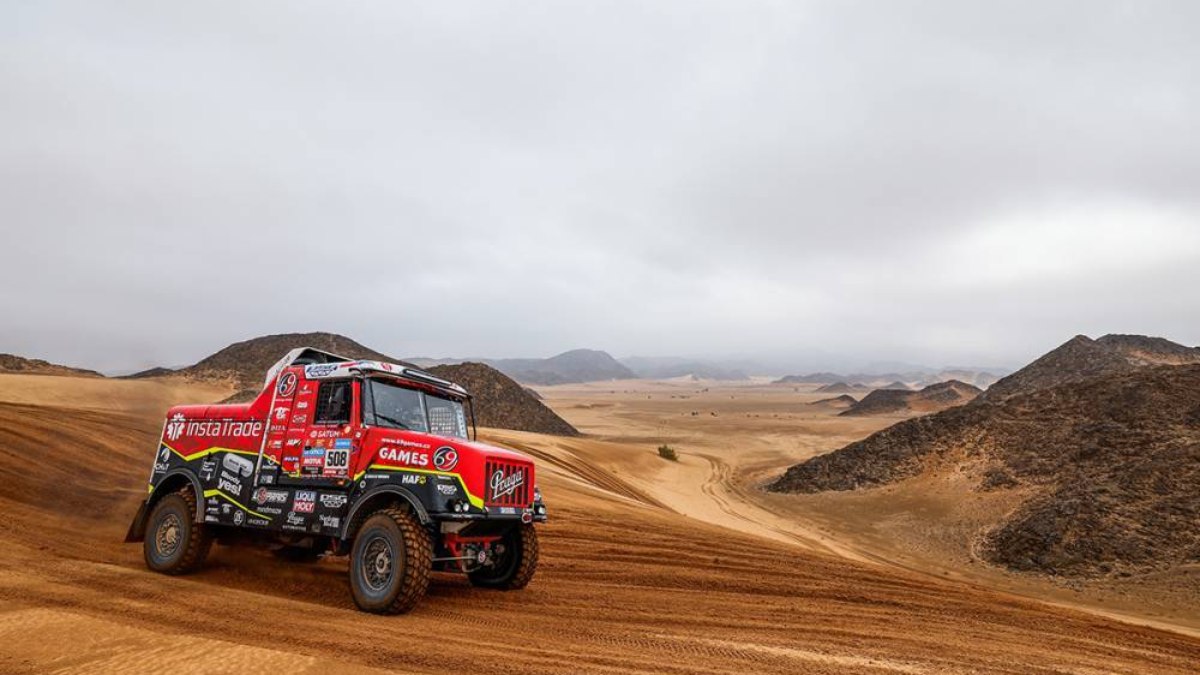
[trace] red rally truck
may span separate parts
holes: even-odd
[[[148,493],[131,525],[125,541],[142,543],[148,568],[171,575],[197,570],[215,539],[223,544],[264,543],[285,559],[314,560],[325,554],[349,556],[350,589],[355,603],[364,611],[395,614],[411,610],[427,591],[431,570],[464,573],[476,587],[519,590],[529,583],[538,565],[538,542],[534,524],[546,521],[546,509],[536,484],[534,463],[525,455],[475,442],[470,395],[461,386],[416,369],[378,361],[352,360],[308,347],[290,351],[268,371],[263,391],[249,404],[177,406],[168,411],[150,477]]]

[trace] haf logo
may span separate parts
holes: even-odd
[[[174,441],[178,439],[181,435],[185,425],[184,416],[180,413],[176,413],[171,419],[171,420],[166,426],[166,434],[169,440]]]

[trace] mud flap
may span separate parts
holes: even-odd
[[[147,512],[147,500],[141,503],[125,537],[125,543],[143,542],[145,536]]]

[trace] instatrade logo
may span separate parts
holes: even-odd
[[[185,426],[184,416],[180,413],[176,413],[166,427],[166,435],[169,440],[174,441],[178,439],[181,435]]]

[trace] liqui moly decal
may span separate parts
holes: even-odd
[[[492,492],[492,499],[498,499],[513,493],[524,484],[524,471],[520,470],[514,472],[506,476],[502,469],[498,469],[491,475],[490,485]]]

